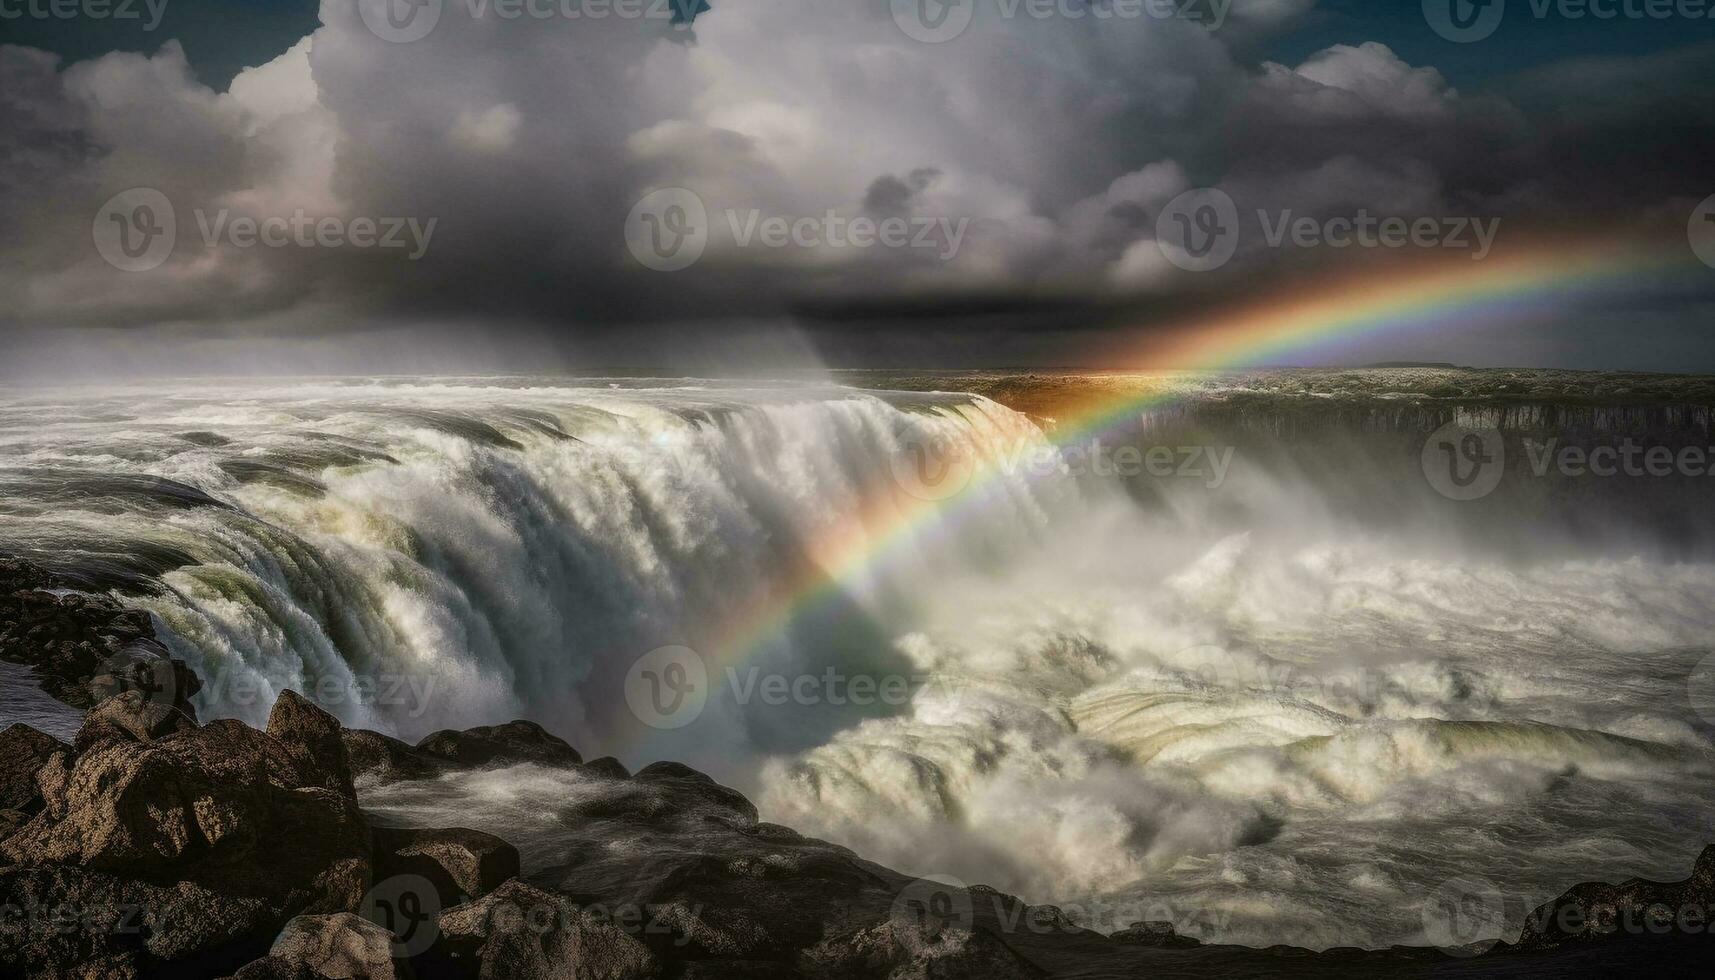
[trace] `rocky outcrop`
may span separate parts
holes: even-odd
[[[448,908],[491,893],[520,873],[520,858],[516,847],[493,835],[463,828],[437,829],[406,829],[377,827],[373,829],[375,879],[380,880],[403,875],[415,875],[425,880],[434,888],[438,908]]]
[[[102,926],[58,934],[46,929],[24,930],[24,943],[0,943],[0,963],[26,975],[52,975],[67,962],[112,961],[119,975],[194,971],[230,960],[242,962],[270,944],[286,921],[299,914],[355,910],[371,878],[369,827],[353,796],[328,789],[329,774],[314,767],[288,744],[233,720],[199,727],[181,717],[169,720],[133,691],[97,705],[71,751],[53,753],[36,773],[41,809],[0,842],[8,867],[0,868],[0,893],[18,896],[28,908],[87,910]]]
[[[554,980],[571,976],[586,980],[651,980],[661,975],[661,964],[650,948],[637,938],[567,898],[514,880],[483,899],[447,910],[439,916],[437,948],[449,971],[484,980]]]
[[[552,766],[570,766],[583,762],[580,754],[570,745],[532,722],[518,720],[503,725],[479,727],[461,731],[443,730],[429,735],[416,745],[416,752],[460,766],[508,765],[529,762]]]
[[[297,916],[287,923],[264,959],[252,962],[235,974],[235,980],[274,980],[278,978],[326,978],[330,980],[405,980],[413,975],[407,963],[395,961],[392,954],[394,936],[385,928],[351,912],[335,914]]]
[[[1597,882],[1579,884],[1552,901],[1539,907],[1528,918],[1517,945],[1520,949],[1539,950],[1581,945],[1675,937],[1704,937],[1715,929],[1715,844],[1703,849],[1688,879],[1667,883],[1632,878],[1617,885]]]
[[[157,641],[149,613],[124,607],[110,598],[69,591],[83,584],[55,576],[39,565],[19,558],[0,556],[0,659],[34,667],[44,691],[74,707],[88,708],[123,690],[140,690],[153,700],[165,701],[190,714],[190,700],[201,687],[200,679],[182,661],[171,658],[165,647]]]
[[[15,811],[21,814],[32,813],[39,809],[40,795],[36,779],[37,772],[56,754],[67,750],[66,746],[53,737],[21,724],[15,724],[0,732],[0,811]]]

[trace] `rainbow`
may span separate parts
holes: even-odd
[[[1351,337],[1453,324],[1503,324],[1561,309],[1590,296],[1614,292],[1656,273],[1701,269],[1690,250],[1608,240],[1601,244],[1541,245],[1477,263],[1441,261],[1330,283],[1324,281],[1285,297],[1279,296],[1166,329],[1151,328],[1148,339],[1123,360],[1127,368],[1109,374],[1235,369],[1278,360],[1282,354]],[[784,586],[752,602],[730,617],[712,645],[695,647],[707,666],[711,688],[721,683],[716,673],[747,663],[796,620],[840,596],[845,585],[907,553],[910,546],[981,510],[1005,470],[993,461],[977,461],[962,490],[945,500],[918,499],[899,492],[867,503],[847,519],[838,532],[815,544],[813,560]],[[1058,447],[1099,437],[1175,397],[1171,390],[1140,393],[1133,385],[1120,392],[1100,394],[1053,423],[1050,442]]]

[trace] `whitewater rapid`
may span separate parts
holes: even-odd
[[[770,818],[904,870],[996,885],[1108,929],[1162,917],[1207,940],[1316,946],[1426,942],[1421,905],[1457,875],[1492,880],[1518,911],[1592,874],[1675,873],[1712,835],[1711,722],[1697,710],[1714,617],[1715,564],[1636,545],[1471,548],[1410,467],[1337,473],[1242,448],[1221,481],[1164,478],[1146,492],[1062,461],[1036,422],[978,395],[856,390],[831,384],[499,379],[383,379],[0,390],[0,552],[21,553],[155,614],[167,644],[205,679],[199,710],[261,723],[279,690],[303,690],[348,723],[415,739],[436,729],[531,717],[593,755],[686,761],[746,790]],[[573,788],[549,771],[525,770],[371,804],[480,813],[551,836],[539,818]],[[684,728],[647,725],[626,696],[637,658],[670,645],[700,652],[710,668],[707,708]],[[729,678],[828,676],[906,678],[906,697],[878,703],[766,703]],[[936,506],[912,480],[912,449],[929,443],[991,461],[1031,457]]]

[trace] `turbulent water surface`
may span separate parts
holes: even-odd
[[[1426,942],[1421,909],[1449,879],[1492,881],[1515,912],[1591,875],[1681,875],[1712,828],[1710,635],[1715,570],[1700,479],[1531,477],[1515,452],[1502,488],[1481,500],[1447,500],[1419,464],[1427,433],[1458,417],[1516,436],[1709,442],[1702,387],[1605,388],[1546,374],[1368,372],[1337,377],[1282,373],[1173,382],[1185,390],[1093,443],[1049,444],[1040,421],[979,395],[863,390],[829,384],[435,379],[153,384],[132,389],[0,391],[0,546],[155,613],[168,643],[206,678],[201,709],[261,722],[279,689],[303,690],[348,722],[415,738],[435,729],[530,716],[594,755],[688,761],[748,791],[769,817],[905,870],[995,884],[1108,929],[1162,917],[1207,940],[1323,946]],[[372,799],[374,807],[481,814],[550,851],[555,802],[579,791],[572,776],[526,768]],[[626,696],[636,659],[666,645],[697,650],[708,666],[707,707],[682,728],[642,725]],[[997,471],[935,506],[911,477],[920,446],[948,447]],[[1122,445],[1163,448],[1190,465],[1142,475],[1092,461]],[[32,704],[22,670],[0,672],[0,712]],[[863,676],[900,697],[840,697],[838,685]],[[816,679],[783,700],[761,696],[769,676]]]

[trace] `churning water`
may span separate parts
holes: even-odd
[[[1099,929],[1162,917],[1207,940],[1315,945],[1427,942],[1421,908],[1449,878],[1491,881],[1515,913],[1590,875],[1680,875],[1715,830],[1711,745],[1715,563],[1703,514],[1711,493],[1694,478],[1534,479],[1515,452],[1504,487],[1484,500],[1446,500],[1419,465],[1424,437],[1455,415],[1490,422],[1507,434],[1632,432],[1681,445],[1709,439],[1707,411],[1570,404],[1556,395],[1486,407],[1372,390],[1328,392],[1285,373],[1194,384],[1182,398],[1094,444],[1052,446],[1034,421],[979,396],[857,390],[833,385],[456,379],[165,384],[92,390],[0,391],[0,550],[38,559],[91,591],[114,591],[156,615],[167,642],[205,677],[202,712],[262,722],[278,690],[300,689],[351,723],[405,736],[529,716],[594,755],[687,761],[747,790],[771,818],[912,873],[950,875],[1058,903]],[[707,663],[706,708],[683,727],[642,725],[626,696],[633,663],[665,645],[696,649]],[[565,777],[534,770],[443,787],[449,812],[527,814],[551,807]],[[923,444],[1013,465],[932,507],[906,473]],[[1176,465],[1143,475],[1092,463],[1120,445],[1166,448]],[[853,697],[859,677],[899,696]],[[785,677],[787,697],[765,697],[767,677]]]

